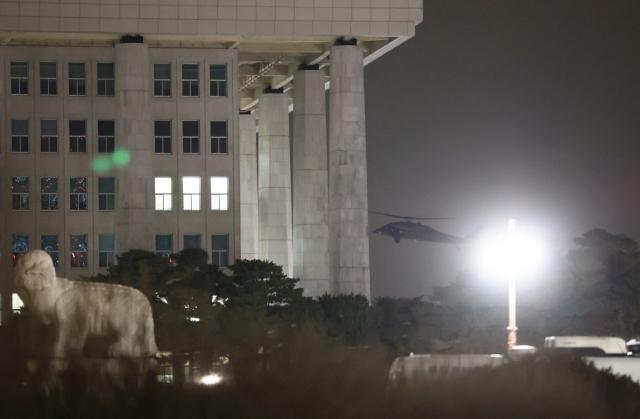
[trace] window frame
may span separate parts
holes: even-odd
[[[115,150],[115,120],[97,120],[98,140],[98,154],[113,154]],[[101,124],[106,122],[111,122],[113,125],[113,135],[101,135],[100,128]]]
[[[209,126],[210,124],[210,154],[228,155],[228,120],[211,120]],[[213,124],[216,123],[220,123],[220,122],[224,123],[225,131],[225,136],[213,135]],[[224,152],[219,151],[221,143],[225,144],[224,145]],[[214,151],[214,142],[216,143],[216,147],[215,147],[218,151]]]
[[[16,96],[28,96],[29,92],[29,61],[10,61],[10,89],[11,95]],[[26,76],[13,76],[14,64],[16,65],[15,67],[17,68],[17,64],[24,64],[24,68],[26,69]],[[14,81],[17,82],[17,92],[14,92]],[[24,86],[24,91],[22,90]]]
[[[58,269],[60,264],[59,263],[59,234],[41,234],[41,250],[46,252],[51,256],[53,264],[55,269]],[[52,250],[47,250],[44,245],[45,237],[55,237],[56,243],[56,249]],[[55,253],[55,258],[53,257]]]
[[[172,120],[154,120],[154,154],[172,154],[172,135],[171,137],[172,129]],[[161,122],[168,122],[169,126],[169,136],[162,135],[158,135],[157,130],[156,124]],[[160,140],[161,148],[162,152],[158,152],[158,140]],[[165,145],[169,144],[168,145],[169,151],[165,151]]]
[[[173,239],[172,234],[156,234],[155,237],[155,254],[158,255],[169,258],[170,260],[171,255],[173,252]],[[158,238],[160,237],[169,237],[170,245],[169,243],[170,250],[162,249],[158,249]]]
[[[155,208],[155,211],[173,211],[172,204],[172,194],[173,186],[172,177],[168,176],[155,176],[154,179]],[[169,179],[169,193],[163,192],[158,192],[158,179]],[[162,196],[162,204],[163,204],[161,209],[159,209],[158,204],[158,198]],[[169,204],[169,208],[166,207],[167,197]]]
[[[211,97],[228,97],[228,89],[227,91],[228,83],[227,79],[228,77],[227,64],[226,63],[222,64],[209,64],[209,82],[210,80],[209,86],[210,90],[209,95]],[[224,71],[225,75],[224,79],[214,79],[211,74],[214,66],[220,66],[224,67]],[[214,90],[213,87],[215,82],[216,90],[219,93],[220,91],[220,87],[222,84],[224,90],[224,94],[217,94],[213,94]]]
[[[68,64],[68,77],[69,83],[68,94],[69,96],[78,97],[86,96],[87,84],[87,79],[86,75],[87,73],[86,62],[73,62],[69,61]],[[83,66],[84,77],[80,78],[76,77],[71,78],[71,65],[77,65],[80,64]],[[72,93],[72,88],[76,87],[75,88],[75,93]],[[82,93],[79,91],[82,90]]]
[[[154,84],[153,89],[154,93],[154,97],[171,97],[171,63],[153,63],[154,68],[153,69],[153,78]],[[156,66],[160,66],[163,65],[169,65],[169,79],[156,78]],[[160,92],[164,93],[165,82],[168,87],[168,95],[163,94],[159,95],[156,94],[156,83],[160,82]]]
[[[70,203],[69,210],[75,212],[84,212],[88,211],[88,198],[87,194],[88,190],[88,177],[75,177],[70,177],[69,191]],[[74,187],[72,183],[74,179],[84,179],[85,192],[73,192]],[[81,208],[81,197],[84,196],[85,204],[85,208]],[[73,209],[74,203],[74,197],[78,208]]]
[[[29,124],[29,119],[15,118],[11,118],[11,153],[24,154],[29,153],[29,133],[30,129]],[[15,134],[13,129],[14,121],[26,121],[26,127],[27,131],[26,135],[22,134]],[[17,147],[15,146],[17,143]]]
[[[200,140],[200,120],[182,120],[182,154],[191,154],[196,155],[200,154]],[[185,130],[185,123],[191,123],[195,122],[197,129],[197,136],[186,136],[184,132]],[[194,143],[197,151],[193,151],[194,147]],[[185,151],[186,148],[190,151]]]
[[[229,234],[211,234],[211,249],[212,264],[217,265],[219,269],[227,268],[229,265]],[[214,237],[222,237],[226,237],[226,249],[214,249]],[[226,263],[221,263],[223,255],[226,257]]]
[[[210,176],[210,185],[211,207],[211,211],[229,211],[229,176]],[[222,179],[226,179],[226,193],[213,193],[213,182],[214,178]],[[223,205],[222,204],[222,197],[226,197],[226,208],[222,209]],[[219,208],[214,208],[214,197],[217,197],[217,207]]]
[[[42,211],[59,211],[59,178],[56,176],[45,177],[47,176],[41,176],[40,179],[41,202],[40,209]],[[44,189],[43,183],[44,179],[55,179],[55,192],[44,192],[45,188]],[[44,203],[45,197],[48,201],[49,209],[44,208]],[[51,202],[55,202],[55,209],[52,209]],[[55,195],[55,199],[51,199]]]
[[[73,120],[69,119],[69,153],[87,153],[87,119],[77,120]],[[71,130],[71,122],[84,122],[84,135],[72,135]],[[75,145],[75,151],[74,148],[74,143]]]
[[[181,73],[182,97],[199,97],[199,63],[181,63]],[[196,66],[195,70],[197,75],[195,79],[186,79],[184,76],[185,66],[190,66],[195,65]],[[185,87],[188,86],[188,91],[189,94],[185,95]],[[195,88],[196,94],[194,95],[193,93]]]
[[[12,265],[14,268],[18,258],[24,253],[28,252],[30,249],[30,235],[28,234],[12,234]],[[27,248],[25,250],[21,250],[17,251],[15,249],[16,244],[15,241],[16,241],[16,237],[26,237]]]
[[[98,269],[108,269],[115,265],[115,234],[98,234]],[[114,248],[102,250],[102,237],[112,237],[113,247]],[[102,255],[105,255],[106,261],[104,265]]]
[[[40,153],[58,153],[59,148],[58,119],[40,119]],[[56,129],[55,127],[56,135],[43,134],[43,121],[55,121]],[[51,151],[51,146],[53,140],[55,147],[55,151]],[[47,144],[48,151],[43,151],[44,145]]]
[[[108,211],[110,212],[115,211],[116,183],[116,178],[112,176],[108,177],[98,177],[98,211]],[[113,192],[101,192],[101,179],[109,179],[113,181]],[[104,209],[103,206],[103,197],[105,202]]]
[[[88,269],[89,267],[88,259],[89,247],[89,238],[88,234],[71,234],[69,243],[70,259],[70,269]],[[84,237],[86,247],[84,250],[80,249],[74,249],[74,237]],[[74,253],[78,253],[78,257],[74,259]],[[84,265],[80,264],[84,259]]]
[[[18,211],[22,212],[30,210],[30,192],[29,177],[19,176],[15,177],[11,177],[12,198],[11,211]],[[21,191],[15,192],[14,189],[14,182],[19,181],[19,179],[26,179],[26,192]],[[17,196],[18,208],[15,207],[16,198]]]
[[[183,236],[183,249],[192,248],[197,248],[201,249],[202,248],[201,243],[202,245],[201,238],[201,234],[186,234],[184,235]],[[187,247],[186,243],[187,241],[187,237],[192,238],[193,238],[197,237],[198,245],[197,247]]]
[[[57,96],[57,76],[58,78],[57,69],[57,61],[39,61],[40,83],[40,95],[45,96]],[[42,77],[42,64],[54,64],[55,76],[54,78],[48,77]],[[43,88],[45,85],[43,82],[46,82],[46,88],[47,92],[43,94]],[[52,94],[51,89],[52,85],[54,91]]]
[[[201,199],[202,191],[201,176],[182,176],[181,180],[182,188],[182,199],[183,203],[182,210],[191,212],[192,211],[201,211]],[[185,192],[185,181],[189,179],[198,179],[198,192],[196,193],[188,192],[190,193]],[[198,203],[197,204],[197,208],[194,209],[194,202]],[[189,208],[187,208],[187,203],[189,203]]]
[[[96,65],[97,94],[98,97],[115,97],[115,62],[97,62]],[[100,74],[100,65],[111,65],[113,72],[113,78],[101,78],[99,74]],[[104,87],[104,91],[101,95],[101,87]]]

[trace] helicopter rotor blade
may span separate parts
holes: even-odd
[[[371,213],[390,217],[395,218],[409,220],[432,220],[451,219],[455,219],[457,218],[451,217],[418,217],[406,216],[402,216],[391,214],[372,211],[368,211]]]

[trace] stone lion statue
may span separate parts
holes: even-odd
[[[71,350],[82,351],[88,336],[106,337],[111,335],[117,340],[108,347],[108,357],[142,357],[155,355],[157,351],[151,306],[147,298],[138,290],[121,285],[87,282],[71,281],[65,278],[58,278],[49,253],[39,250],[33,250],[22,255],[16,263],[14,279],[18,294],[26,307],[44,324],[53,326],[55,330],[52,357],[57,359],[62,358]]]

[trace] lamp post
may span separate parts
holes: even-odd
[[[510,350],[517,345],[516,308],[516,272],[515,260],[513,252],[518,250],[514,249],[517,245],[516,240],[516,224],[514,219],[510,219],[508,223],[508,232],[507,241],[509,256],[508,267],[509,265],[508,274],[508,328],[507,326],[508,333],[507,348]]]

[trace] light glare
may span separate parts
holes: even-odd
[[[212,374],[206,376],[201,379],[201,383],[205,385],[213,385],[217,384],[221,382],[223,377],[217,374]]]

